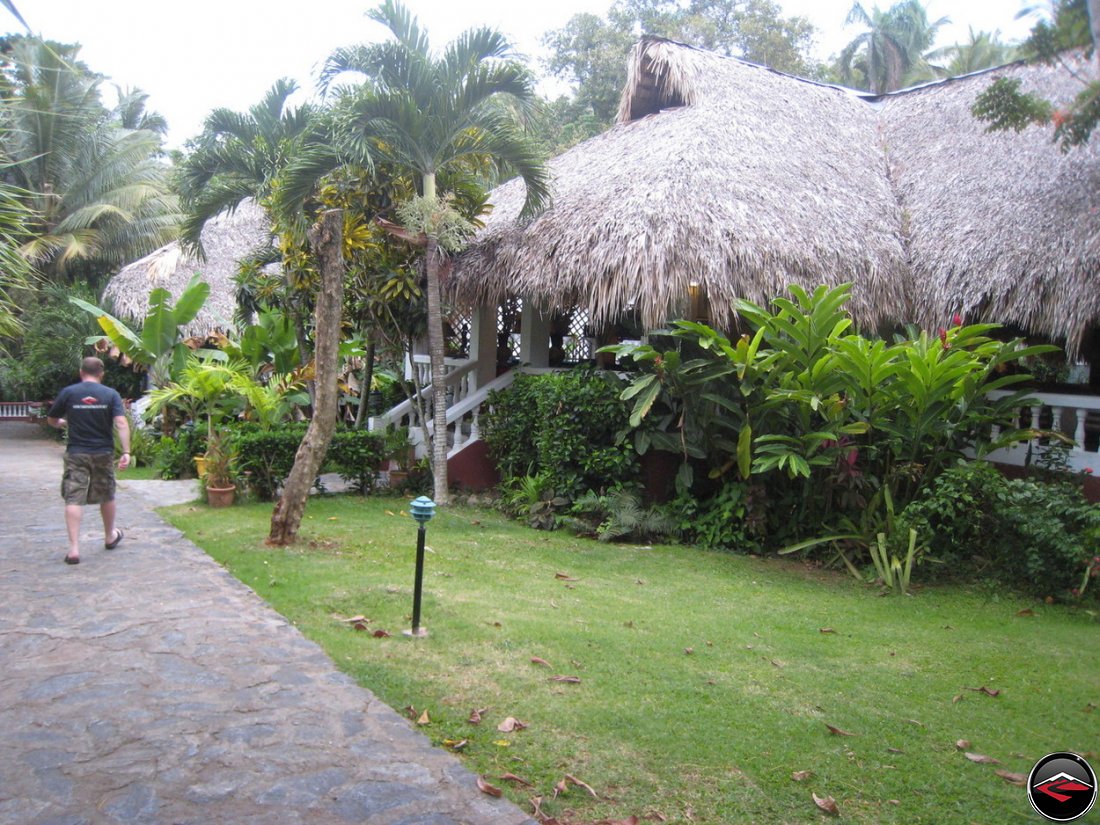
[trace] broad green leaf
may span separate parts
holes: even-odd
[[[201,275],[196,273],[182,292],[174,307],[174,321],[177,326],[185,326],[191,322],[202,308],[209,296],[211,288],[207,282],[201,280]]]
[[[660,383],[654,382],[649,384],[644,393],[638,397],[629,420],[630,425],[636,427],[640,425],[641,421],[646,415],[661,392],[661,387]]]
[[[751,473],[752,461],[752,428],[747,422],[739,434],[737,448],[737,453],[738,467],[742,479],[748,479]]]

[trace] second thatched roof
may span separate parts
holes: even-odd
[[[184,335],[205,337],[212,330],[227,329],[235,310],[234,278],[240,261],[273,242],[267,219],[262,209],[251,200],[245,200],[232,212],[220,215],[207,223],[202,232],[203,260],[183,250],[179,242],[173,242],[126,266],[111,279],[104,291],[102,301],[121,319],[138,324],[145,318],[149,307],[149,295],[154,288],[166,288],[176,299],[196,273],[211,286],[210,297],[195,319],[184,328]]]
[[[633,305],[647,326],[658,326],[683,311],[690,285],[707,293],[716,323],[730,321],[733,297],[766,302],[795,282],[808,287],[854,281],[851,309],[863,324],[917,320],[933,325],[960,310],[1064,338],[1075,348],[1089,323],[1100,317],[1100,291],[1097,287],[1100,165],[1095,145],[1063,155],[1041,128],[1019,134],[989,135],[968,111],[978,93],[1004,73],[1064,101],[1077,90],[1067,73],[1054,68],[1016,66],[877,98],[780,74],[769,69],[663,40],[645,39],[635,47],[617,125],[551,161],[553,206],[528,224],[517,221],[524,194],[519,180],[505,183],[490,195],[495,210],[456,267],[455,290],[458,300],[492,302],[513,293],[551,307],[586,306],[597,324]]]

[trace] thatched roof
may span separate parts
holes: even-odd
[[[1011,324],[1065,342],[1075,352],[1087,327],[1100,321],[1100,139],[1064,153],[1052,140],[1050,128],[1030,128],[1021,133],[990,133],[969,112],[975,97],[999,77],[1019,78],[1024,89],[1066,103],[1082,88],[1063,67],[1015,65],[884,97],[880,117],[885,150],[898,199],[905,207],[907,241],[914,291],[913,318],[934,329],[958,310],[971,318]],[[1096,75],[1095,63],[1067,59],[1081,76]]]
[[[971,100],[998,75],[987,73],[880,98],[782,75],[766,68],[663,40],[644,39],[633,52],[617,126],[552,160],[553,206],[526,225],[517,221],[524,194],[518,179],[498,187],[490,196],[495,209],[456,268],[455,289],[460,301],[492,301],[513,293],[554,306],[585,305],[599,322],[634,304],[647,325],[656,326],[682,310],[690,283],[698,283],[710,299],[717,323],[725,323],[734,296],[765,303],[795,281],[806,287],[854,281],[852,309],[860,321],[942,320],[960,307],[993,313],[1020,310],[1013,319],[1078,340],[1085,322],[1100,315],[1099,289],[1073,311],[1031,306],[1028,290],[1007,290],[1018,277],[1080,293],[1097,271],[1097,169],[1095,148],[1064,155],[1051,145],[1049,131],[1034,129],[1019,135],[987,135],[968,113]],[[1017,67],[1002,70],[1053,83],[1062,79],[1053,68]],[[996,300],[969,300],[991,281],[1006,287]]]
[[[197,272],[211,287],[210,297],[197,317],[184,330],[186,335],[204,336],[215,329],[225,329],[232,319],[235,308],[235,290],[233,279],[237,272],[238,262],[271,242],[269,224],[261,208],[249,199],[232,212],[220,215],[206,224],[201,233],[201,241],[205,256],[203,260],[185,252],[178,242],[173,242],[126,266],[110,280],[102,295],[102,302],[111,307],[120,319],[139,324],[146,317],[150,292],[157,287],[166,288],[176,299]]]

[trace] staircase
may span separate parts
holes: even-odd
[[[452,361],[448,359],[449,370],[446,375],[448,464],[450,476],[475,488],[489,486],[495,476],[495,470],[480,439],[480,415],[490,393],[509,387],[519,373],[535,374],[554,371],[548,368],[519,367],[507,372],[481,387],[476,387],[477,361]],[[410,443],[414,446],[417,459],[425,457],[428,452],[427,440],[421,427],[417,425],[413,403],[407,400],[380,415],[369,418],[370,431],[381,431],[391,426],[409,427]],[[428,384],[422,387],[420,394],[428,422],[433,418],[432,386]],[[428,356],[414,356],[413,368],[422,369],[422,361]]]

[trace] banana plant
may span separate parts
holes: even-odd
[[[153,386],[163,386],[182,371],[193,348],[184,340],[182,329],[194,319],[205,303],[210,293],[210,286],[196,273],[173,305],[171,292],[158,287],[150,292],[149,307],[139,333],[102,308],[78,298],[70,297],[69,302],[94,316],[113,346],[127,359],[148,371]],[[87,339],[89,344],[99,344],[102,339],[95,337]]]

